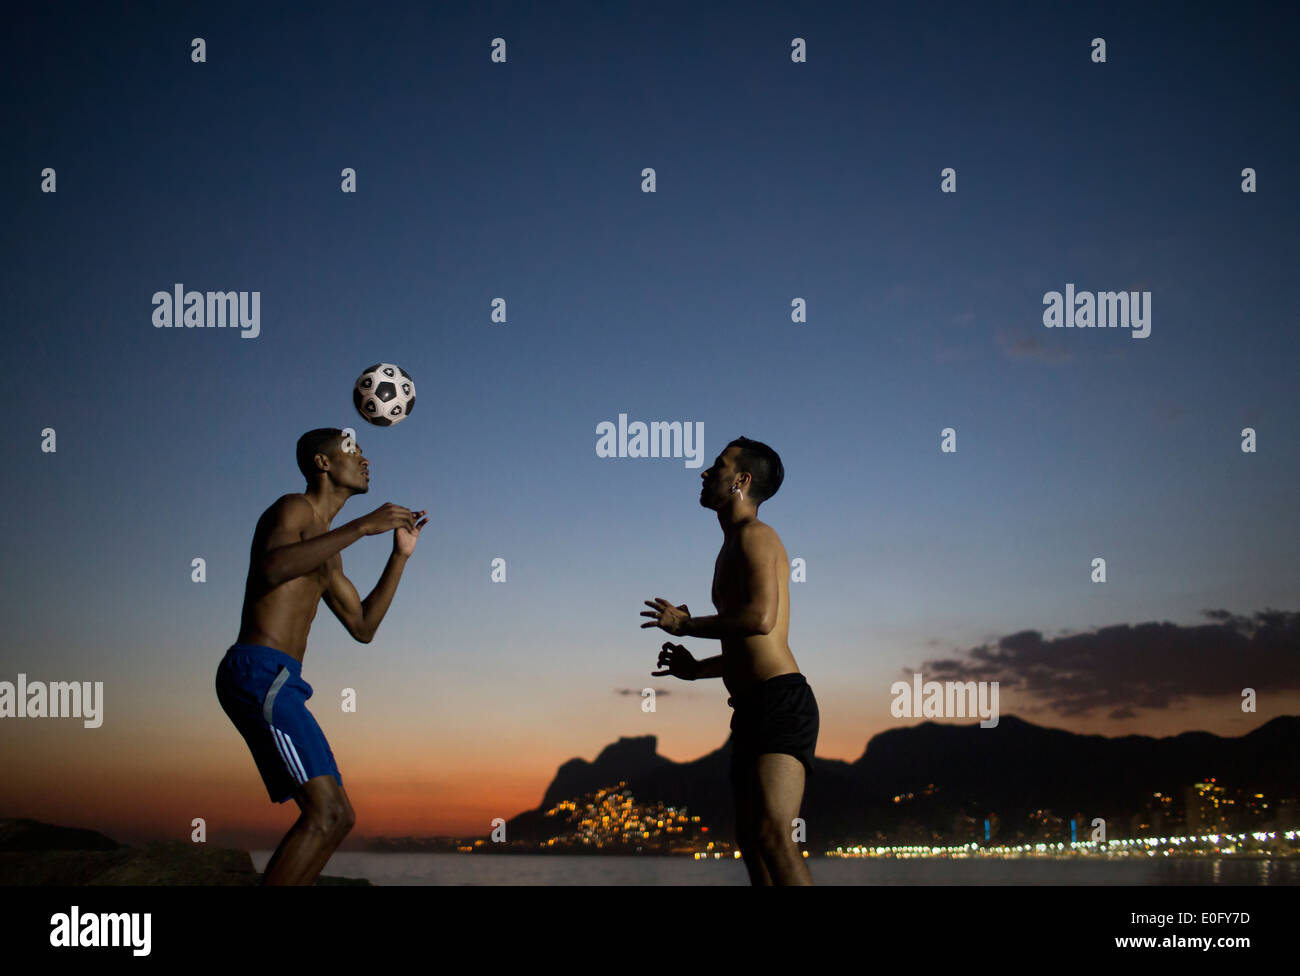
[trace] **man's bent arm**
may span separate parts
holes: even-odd
[[[723,656],[719,655],[698,661],[698,667],[695,680],[711,678],[719,678],[723,676],[723,670],[722,666]]]
[[[689,617],[683,626],[681,636],[710,639],[739,639],[751,636],[760,636],[770,632],[771,626],[765,627],[762,612],[752,608],[746,608],[739,612],[727,615],[712,615],[704,617]]]
[[[373,638],[391,603],[408,557],[394,550],[391,555],[380,578],[375,587],[362,603],[364,633],[367,642]]]
[[[338,552],[357,541],[364,534],[355,520],[338,528],[305,541],[283,545],[268,552],[263,559],[263,572],[268,584],[274,586],[317,569]]]
[[[742,606],[732,612],[704,617],[690,617],[684,622],[681,635],[709,639],[739,639],[770,634],[776,623],[779,601],[778,569],[773,561],[775,534],[765,527],[744,529],[739,536],[744,592],[748,595]]]

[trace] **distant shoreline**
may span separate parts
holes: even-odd
[[[27,818],[0,818],[0,886],[259,886],[262,875],[254,869],[251,852],[177,840],[152,841],[139,846],[124,845],[96,831],[49,824]],[[323,876],[317,879],[317,885],[371,885],[368,879]]]

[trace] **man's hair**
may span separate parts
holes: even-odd
[[[741,436],[730,442],[727,447],[738,446],[740,451],[736,466],[740,471],[751,475],[751,497],[755,504],[761,503],[774,495],[781,486],[784,476],[783,465],[777,453],[766,444]]]
[[[296,451],[297,465],[309,484],[314,482],[320,470],[315,463],[314,458],[317,453],[331,454],[332,445],[331,441],[343,435],[343,430],[336,428],[319,428],[307,432],[298,439]]]

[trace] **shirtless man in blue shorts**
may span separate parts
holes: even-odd
[[[219,665],[215,684],[220,703],[249,746],[272,802],[282,803],[293,797],[302,812],[267,864],[262,883],[311,885],[354,824],[354,814],[328,743],[305,704],[313,690],[300,676],[307,637],[321,597],[356,641],[370,642],[390,606],[403,570],[428,519],[417,521],[423,514],[389,503],[332,531],[329,525],[350,496],[369,491],[369,465],[352,437],[338,428],[322,428],[305,433],[297,444],[297,462],[309,486],[304,493],[282,495],[260,518],[253,538],[239,636]],[[393,552],[373,592],[363,601],[342,571],[340,551],[364,536],[381,534],[393,530]]]
[[[721,677],[731,696],[727,704],[733,706],[731,783],[735,802],[739,846],[753,885],[812,884],[810,874],[792,835],[792,820],[798,817],[806,779],[811,773],[820,720],[816,700],[788,645],[789,609],[789,559],[776,532],[756,517],[759,504],[774,495],[784,479],[780,457],[765,444],[742,437],[731,442],[703,475],[699,504],[716,512],[724,537],[714,570],[712,599],[718,614],[692,618],[686,605],[676,606],[659,597],[640,616],[654,618],[641,627],[658,627],[674,635],[721,640],[721,655],[697,661],[683,645],[663,643],[655,676],[673,675],[686,680]]]

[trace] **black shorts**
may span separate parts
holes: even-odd
[[[731,775],[734,781],[740,766],[749,771],[759,755],[766,753],[784,753],[794,756],[804,765],[807,776],[812,774],[814,752],[819,729],[819,711],[813,691],[801,673],[790,673],[776,676],[761,682],[742,695],[728,699],[728,703],[734,710],[731,725],[732,758]]]

